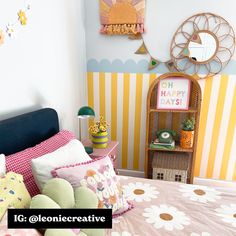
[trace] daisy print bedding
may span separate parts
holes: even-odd
[[[186,185],[179,183],[137,178],[119,176],[125,197],[134,204],[134,209],[128,212],[124,215],[113,220],[112,229],[106,231],[106,235],[119,236],[236,236],[236,206],[235,202],[236,196],[236,190],[219,188],[215,188],[197,185]]]

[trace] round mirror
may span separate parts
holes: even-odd
[[[216,36],[212,33],[208,31],[199,31],[195,33],[194,33],[187,45],[187,46],[184,50],[185,56],[188,56],[190,60],[195,63],[205,63],[214,58],[218,50],[218,40]]]
[[[171,60],[174,66],[178,71],[194,75],[199,75],[204,79],[217,74],[224,69],[229,62],[233,55],[235,50],[235,34],[231,25],[222,17],[211,13],[201,13],[190,17],[182,23],[175,33],[171,43]]]

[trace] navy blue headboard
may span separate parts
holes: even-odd
[[[2,153],[6,155],[12,154],[33,146],[51,137],[59,132],[59,125],[58,116],[56,111],[50,108],[43,109],[28,113],[5,120],[0,121],[0,154]]]

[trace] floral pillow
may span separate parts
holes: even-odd
[[[122,188],[117,178],[111,161],[109,157],[101,158],[78,164],[61,167],[55,169],[51,172],[54,177],[62,178],[66,180],[71,183],[74,188],[82,186],[86,186],[96,193],[99,200],[99,208],[112,209],[114,218],[124,213],[132,208],[132,206],[125,198],[123,193]]]
[[[25,186],[23,180],[23,176],[15,173],[13,172],[8,172],[7,174],[1,177],[0,178],[0,221],[6,211],[9,207],[20,208],[28,208],[30,204],[31,199],[30,195]]]

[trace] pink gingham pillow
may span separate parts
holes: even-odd
[[[44,155],[52,152],[63,146],[73,139],[75,139],[75,135],[73,133],[63,130],[65,131],[61,131],[52,137],[46,140],[35,146],[16,153],[8,156],[6,156],[6,165],[7,171],[12,171],[19,174],[23,175],[24,179],[24,182],[31,196],[35,196],[35,195],[39,194],[39,190],[34,180],[34,178],[32,174],[31,165],[31,159],[33,159]]]
[[[61,178],[66,180],[72,184],[73,188],[84,186],[90,188],[94,192],[95,192],[99,200],[99,208],[105,208],[112,209],[114,218],[124,213],[129,210],[133,207],[125,198],[123,193],[122,188],[117,178],[111,161],[109,157],[103,157],[101,158],[95,159],[87,162],[61,167],[55,169],[51,172],[52,176]]]

